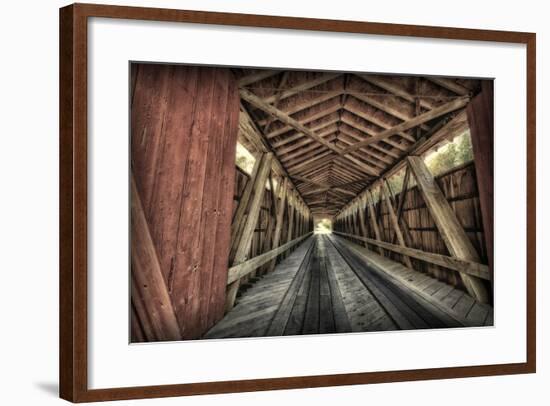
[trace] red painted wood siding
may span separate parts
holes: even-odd
[[[132,169],[163,275],[184,339],[197,338],[223,316],[234,185],[235,151],[238,127],[239,99],[236,81],[228,69],[150,64],[132,64],[131,155]]]
[[[482,91],[467,105],[467,114],[471,135],[474,157],[481,210],[487,250],[488,261],[491,271],[491,283],[493,279],[493,243],[494,235],[493,230],[494,216],[493,211],[494,203],[493,194],[494,182],[493,178],[494,164],[493,149],[494,151],[494,95],[493,82],[486,80],[482,82]]]

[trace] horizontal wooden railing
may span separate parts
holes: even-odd
[[[441,266],[455,271],[487,280],[490,280],[489,266],[475,262],[469,261],[434,253],[431,253],[416,249],[397,245],[377,240],[356,235],[333,231],[333,233],[368,243],[387,250],[421,260],[432,264]]]
[[[270,261],[310,236],[313,232],[309,232],[282,245],[274,249],[250,259],[238,265],[229,268],[227,282],[228,285],[238,280],[263,265]]]

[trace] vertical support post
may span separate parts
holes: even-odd
[[[261,164],[262,159],[262,155],[256,155],[256,160],[252,172],[239,201],[237,208],[233,217],[231,228],[231,249],[229,259],[229,264],[233,263],[245,223],[246,218],[246,214],[254,188],[254,184]]]
[[[367,205],[369,210],[371,222],[375,235],[376,239],[380,241],[382,241],[378,224],[374,207],[374,201],[370,192],[369,190],[367,193],[368,199],[368,203]],[[381,247],[377,247],[378,251],[379,251],[380,255],[384,255],[384,251]]]
[[[430,213],[451,255],[457,258],[475,262],[479,262],[479,257],[474,247],[433,177],[421,158],[417,156],[409,156],[407,160],[419,188]],[[479,301],[483,303],[489,303],[489,295],[482,280],[476,277],[461,273],[460,274],[466,288],[470,294]]]
[[[361,236],[367,238],[368,238],[368,234],[365,216],[365,198],[361,196],[361,203],[358,208],[359,212],[359,219],[361,232]],[[363,244],[367,247],[368,247],[368,245],[364,240]]]
[[[238,241],[233,259],[232,266],[242,263],[246,260],[256,225],[259,217],[267,180],[271,170],[273,155],[272,153],[266,153],[261,156],[256,177],[250,180],[253,185],[253,190],[248,202],[242,201],[242,204],[247,204],[247,213],[241,233],[237,235]],[[228,286],[226,293],[226,304],[225,308],[227,313],[233,307],[239,286],[239,281],[235,281]]]
[[[470,129],[479,195],[486,249],[490,271],[491,283],[493,279],[493,240],[494,236],[493,227],[493,163],[494,119],[493,82],[486,80],[482,82],[482,91],[468,105],[466,109],[467,117]]]
[[[400,221],[402,216],[404,206],[404,202],[405,202],[408,190],[408,186],[410,181],[410,169],[407,165],[405,169],[405,174],[404,178],[401,192],[399,195],[399,200],[397,210],[397,217],[398,221]]]
[[[280,183],[279,189],[280,193],[279,194],[280,201],[279,199],[277,210],[277,215],[272,247],[274,249],[279,247],[281,238],[281,235],[285,210],[288,184],[288,180],[286,177],[281,185]],[[273,271],[276,263],[276,259],[272,259],[268,268],[268,272]]]
[[[289,208],[289,212],[288,225],[286,242],[287,242],[291,241],[293,237],[295,212],[296,210],[294,205],[295,205],[294,199],[291,194],[289,199],[288,200]]]
[[[388,211],[389,216],[396,236],[400,246],[406,247],[405,241],[401,230],[399,226],[398,220],[391,201],[390,196],[390,192],[384,182],[382,181],[380,189],[381,194],[380,198],[384,200],[386,204]],[[403,254],[403,261],[406,266],[412,269],[412,265],[411,261],[409,257]]]

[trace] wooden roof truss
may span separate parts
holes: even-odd
[[[243,105],[287,174],[291,177],[299,193],[313,213],[336,214],[366,187],[384,176],[418,146],[419,140],[424,141],[452,117],[462,112],[472,96],[479,91],[480,82],[476,80],[433,77],[396,76],[349,73],[235,69]]]

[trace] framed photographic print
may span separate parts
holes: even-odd
[[[60,102],[60,397],[76,402],[343,385],[535,372],[535,34],[161,9],[75,4],[61,9]]]

